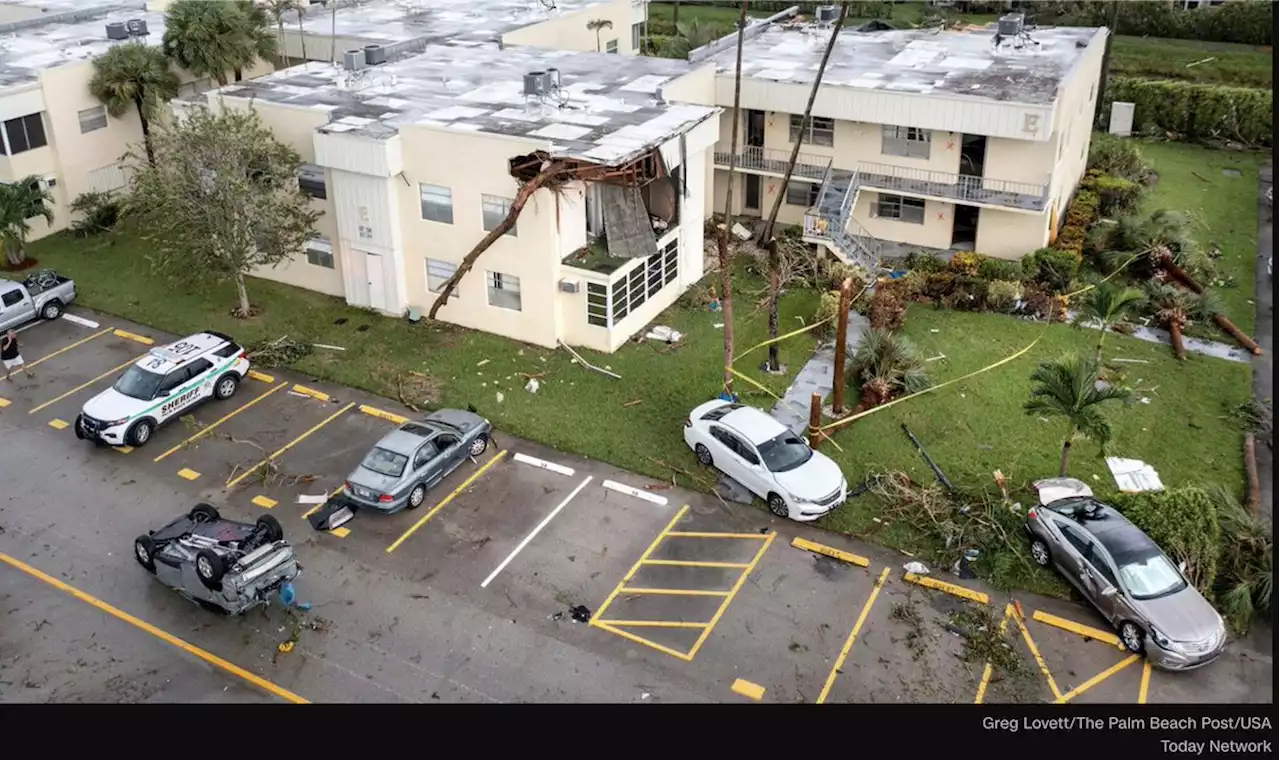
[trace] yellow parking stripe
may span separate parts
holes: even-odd
[[[1119,639],[1115,634],[1037,610],[1031,615],[1034,620],[1051,626],[1114,646],[1118,648],[1124,648]]]
[[[351,402],[278,450],[268,457],[228,482],[226,488],[233,488],[250,475],[269,462],[277,458],[298,443],[305,439],[330,422],[354,406],[354,402]]]
[[[59,396],[44,403],[30,410],[28,414],[33,414],[76,393],[113,374],[135,363],[140,357],[135,357],[64,393]]]
[[[9,406],[11,402],[8,400],[0,397],[0,408],[4,408]]]
[[[373,407],[366,405],[360,405],[359,412],[397,424],[402,424],[408,421],[407,417],[389,412]]]
[[[761,701],[765,692],[765,687],[756,684],[740,678],[735,680],[731,686],[731,691],[754,701]]]
[[[1018,627],[1038,667],[1046,679],[1055,699],[1061,699],[1062,695],[1046,664],[1020,615],[1015,613],[1013,619]]]
[[[720,591],[685,589],[644,588],[640,587],[624,587],[621,591],[621,595],[648,595],[701,596],[723,597],[729,595],[730,591]]]
[[[122,446],[113,446],[112,449],[122,454],[126,454],[131,453],[134,449],[134,447],[129,445],[124,445]]]
[[[267,509],[271,509],[279,503],[277,501],[261,495],[255,497],[250,501],[255,505]]]
[[[766,540],[762,544],[750,563],[748,568],[744,569],[705,629],[688,653],[688,659],[692,660],[712,632],[722,616],[756,565],[770,546],[777,533],[772,532],[765,536]]]
[[[329,401],[330,397],[327,393],[296,384],[292,387],[292,392],[304,395],[322,401]]]
[[[507,454],[507,450],[502,450],[495,455],[421,518],[384,551],[388,554],[392,552],[428,521],[440,510],[481,477],[493,466]]]
[[[628,640],[654,649],[682,660],[688,661],[687,653],[678,651],[672,648],[654,642],[612,625],[610,621],[594,621],[591,625]],[[621,624],[638,625],[652,625],[652,622],[640,621],[620,621]],[[682,627],[671,625],[662,625],[661,627]],[[702,623],[695,627],[702,627]]]
[[[833,666],[816,701],[817,704],[824,704],[837,677],[867,617],[872,606],[889,574],[889,568],[886,567],[879,576],[860,613],[851,632]]]
[[[993,666],[989,661],[984,664],[983,672],[981,676],[979,686],[974,699],[974,704],[982,704],[993,672]],[[1000,636],[1000,640],[1003,641],[1009,618],[1015,614],[1014,608],[1012,604],[1007,604],[1004,615],[1001,621],[998,631]]]
[[[178,476],[190,481],[196,480],[200,475],[200,473],[188,468],[184,468],[178,471]]]
[[[709,622],[674,621],[654,620],[603,620],[596,623],[600,625],[624,626],[641,627],[670,628],[692,628],[703,629],[709,626]],[[687,653],[679,653],[677,656],[688,660]]]
[[[673,532],[666,533],[667,538],[696,538],[719,539],[768,539],[771,534],[737,533],[713,532]]]
[[[263,399],[287,386],[287,381],[261,394],[246,404],[225,415],[213,423],[204,427],[198,432],[155,458],[153,461],[158,462],[212,431],[224,422],[256,404]]]
[[[339,527],[329,531],[329,533],[339,538],[344,538],[350,534],[350,530],[345,527]]]
[[[1149,681],[1151,673],[1151,666],[1149,661],[1144,662],[1139,689],[1137,704],[1146,704],[1148,695]]]
[[[1061,704],[1068,701],[1108,679],[1135,662],[1139,659],[1139,655],[1133,654],[1076,687],[1069,692],[1057,698],[1056,703]]]
[[[150,624],[135,617],[5,554],[0,553],[0,561],[61,590],[86,603],[120,620],[136,627],[208,663],[248,682],[272,694],[295,704],[308,704],[307,700],[298,695],[200,648],[190,644]]]
[[[155,341],[152,338],[134,333],[118,329],[114,329],[113,334],[118,337],[134,341],[148,346],[153,345]]]
[[[736,569],[743,569],[749,567],[749,563],[733,562],[705,561],[667,560],[644,559],[641,564],[646,565],[713,568]]]
[[[799,549],[812,552],[853,564],[863,567],[868,567],[870,562],[867,558],[797,537],[793,539],[792,546]]]
[[[55,429],[61,430],[66,428],[70,425],[66,421],[59,419],[53,419],[48,422],[49,426]]]
[[[942,591],[949,594],[983,604],[988,602],[987,594],[936,579],[907,572],[904,576],[904,580],[920,586]]]
[[[53,352],[41,358],[31,362],[26,365],[27,368],[32,368],[48,360],[82,345],[96,338],[111,332],[115,328],[107,328],[100,331]]]
[[[638,560],[629,570],[622,580],[613,590],[597,610],[589,622],[589,625],[596,625],[603,613],[615,599],[625,584],[631,580],[668,533],[688,511],[688,505],[684,505],[675,515],[665,528],[658,534]]]
[[[275,382],[274,376],[251,369],[247,374],[249,378],[270,384]]]

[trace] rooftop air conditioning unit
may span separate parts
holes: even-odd
[[[525,96],[539,96],[544,94],[549,91],[549,76],[547,71],[533,71],[525,74],[523,80],[523,92]]]
[[[566,279],[560,280],[559,285],[560,290],[566,293],[575,294],[580,291],[580,283],[576,280]]]
[[[1003,37],[1013,37],[1022,33],[1024,29],[1025,14],[1019,13],[1011,13],[999,18],[997,26],[998,34]]]
[[[386,50],[384,46],[380,45],[368,45],[364,47],[364,57],[367,64],[371,66],[385,63],[387,59]]]
[[[365,51],[362,49],[352,49],[344,52],[344,68],[349,71],[356,71],[364,68],[366,64]]]
[[[127,40],[130,36],[125,24],[121,22],[106,23],[106,34],[108,39],[113,40]]]
[[[147,22],[142,19],[131,19],[124,23],[129,36],[148,36],[148,29]]]
[[[839,6],[831,5],[825,5],[816,7],[816,20],[820,23],[834,23],[839,17],[840,10]]]

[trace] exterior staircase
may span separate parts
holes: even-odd
[[[828,167],[820,189],[817,204],[805,214],[803,239],[807,242],[824,245],[846,264],[860,266],[873,275],[880,268],[881,244],[851,216],[859,188],[859,171]]]

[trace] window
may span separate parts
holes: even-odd
[[[605,45],[605,52],[609,54],[618,54],[618,40],[614,39],[606,42]]]
[[[643,23],[636,23],[632,25],[632,49],[636,51],[640,51],[643,43]]]
[[[817,205],[820,189],[820,185],[816,183],[793,181],[788,183],[786,190],[786,202],[791,205],[803,206],[807,208]]]
[[[1091,554],[1090,559],[1090,564],[1105,581],[1114,587],[1120,588],[1116,578],[1109,565],[1100,557]]]
[[[95,107],[78,111],[78,116],[81,134],[86,134],[106,127],[107,123],[107,117],[105,106],[100,105]]]
[[[512,200],[504,197],[484,194],[482,198],[483,227],[485,231],[492,231],[498,227],[510,211],[512,204]],[[516,237],[516,227],[514,223],[505,234]]]
[[[420,205],[422,219],[448,224],[453,224],[453,213],[451,188],[420,183]]]
[[[1089,541],[1075,529],[1064,525],[1057,525],[1069,544],[1079,552],[1083,557],[1088,558],[1091,553],[1091,545]]]
[[[931,132],[927,130],[911,127],[903,127],[888,125],[882,125],[882,154],[896,156],[927,159],[930,157],[930,150]]]
[[[320,166],[309,164],[304,164],[298,168],[297,173],[299,188],[302,193],[316,199],[327,199],[327,191],[324,170]]]
[[[333,249],[329,238],[322,236],[307,241],[305,248],[306,257],[309,264],[330,269],[334,269]]]
[[[194,378],[212,369],[213,365],[209,360],[203,358],[199,358],[190,363],[187,367],[187,378]]]
[[[432,440],[426,442],[417,452],[415,456],[414,463],[415,469],[423,467],[435,457],[439,452],[436,441]]]
[[[488,272],[488,301],[491,306],[517,311],[522,311],[520,284],[519,277],[495,272]]]
[[[427,258],[426,263],[427,285],[429,292],[440,293],[448,279],[453,276],[457,268],[454,263]],[[458,297],[458,293],[455,288],[450,297]]]
[[[834,120],[826,117],[811,117],[808,126],[803,137],[802,142],[816,145],[833,146],[834,142]],[[794,143],[800,137],[802,116],[792,114],[790,118],[790,141]]]
[[[12,156],[47,145],[42,113],[38,113],[4,121],[4,138],[7,154]]]
[[[2,298],[3,306],[8,307],[13,306],[23,300],[22,291],[15,289],[3,294]]]
[[[629,271],[610,287],[597,283],[587,283],[587,320],[590,325],[609,328],[615,326],[650,298],[677,279],[679,262],[679,237],[678,235],[660,251]]]
[[[877,217],[915,224],[924,224],[925,200],[893,195],[879,194],[875,211]]]
[[[708,421],[718,421],[729,413],[738,409],[743,408],[743,405],[738,403],[729,403],[711,410],[703,415],[700,419]]]
[[[373,240],[373,232],[371,227],[361,224],[363,225],[358,225],[358,237],[363,240]]]

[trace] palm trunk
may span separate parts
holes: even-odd
[[[155,163],[154,152],[151,139],[149,122],[143,100],[139,95],[134,98],[135,106],[138,112],[143,139],[145,152],[147,157],[149,166],[154,167]]]
[[[1252,433],[1246,433],[1244,437],[1244,455],[1247,480],[1247,490],[1245,504],[1246,509],[1253,515],[1259,515],[1261,503],[1260,484],[1257,464],[1255,439]]]
[[[1230,335],[1242,346],[1255,355],[1260,355],[1264,352],[1253,339],[1238,328],[1229,318],[1221,314],[1213,314],[1213,320],[1218,326]],[[1175,280],[1199,295],[1204,292],[1204,288],[1197,282],[1184,270],[1176,265],[1168,258],[1160,262],[1164,270]]]
[[[680,8],[680,0],[675,0],[673,7],[673,26],[678,25]]]
[[[337,4],[336,0],[330,0],[332,10],[331,11],[331,61],[336,62],[336,16]]]
[[[1170,340],[1175,358],[1180,361],[1185,360],[1186,357],[1182,334],[1182,322],[1175,320],[1169,323]]]
[[[556,162],[541,171],[533,178],[520,187],[505,218],[476,245],[462,260],[455,271],[445,283],[429,311],[428,320],[434,320],[438,312],[445,304],[458,283],[474,266],[479,257],[495,242],[513,227],[523,207],[536,191],[565,169],[562,163]]]
[[[734,340],[732,276],[731,252],[728,239],[733,207],[733,189],[736,170],[736,155],[741,117],[740,107],[741,91],[741,69],[748,4],[748,0],[743,0],[739,17],[736,56],[732,129],[723,226],[717,237],[721,287],[721,305],[724,323],[723,334],[723,384],[725,393],[732,396],[733,382],[732,366],[734,354]]]
[[[1070,425],[1067,437],[1063,440],[1060,456],[1059,473],[1059,477],[1066,477],[1068,473],[1068,463],[1070,451],[1076,431],[1076,426]]]
[[[778,304],[781,287],[778,274],[780,263],[774,229],[787,186],[791,180],[803,140],[798,137],[794,145],[780,185],[780,191],[775,197],[768,217],[765,223],[761,238],[768,247],[769,255],[770,277],[768,296],[769,318],[769,337],[772,341],[778,337]],[[811,114],[827,64],[845,20],[850,3],[844,2],[816,73],[802,117],[800,132],[802,137],[811,120]],[[779,370],[777,343],[771,343],[768,348],[768,369],[775,372]]]
[[[297,16],[301,53],[301,57],[304,63],[308,60],[307,57],[305,45],[305,34],[303,26],[303,9],[300,5],[297,10]]]
[[[279,60],[283,67],[287,67],[288,59],[285,49],[285,41],[283,15],[277,18],[278,30]]]
[[[6,240],[3,244],[6,259],[10,266],[14,268],[20,267],[25,261],[25,254],[24,247],[20,244],[15,244]]]
[[[1104,325],[1099,331],[1099,337],[1095,348],[1094,359],[1094,363],[1097,367],[1101,367],[1102,363],[1103,343],[1108,328]]]
[[[244,280],[244,273],[236,273],[235,280],[239,301],[239,317],[248,319],[251,315],[251,308]]]

